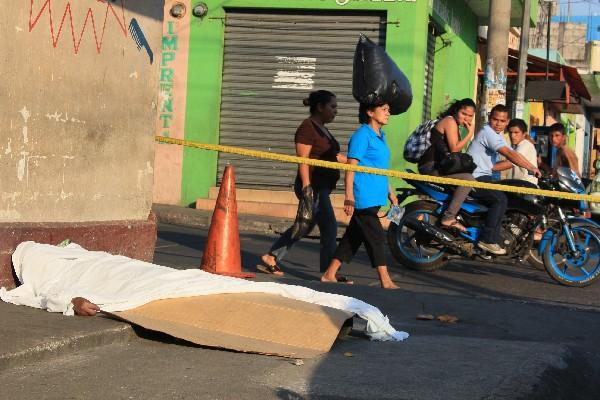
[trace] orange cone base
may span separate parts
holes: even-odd
[[[223,272],[215,273],[219,275],[220,275],[233,277],[247,279],[256,277],[256,275],[257,274],[244,272],[240,272]]]

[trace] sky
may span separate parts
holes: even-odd
[[[592,14],[600,15],[600,0],[571,0],[571,16],[588,16]],[[567,0],[560,0],[559,2],[561,5],[561,15],[566,17],[567,13],[567,9],[569,1]]]
[[[588,25],[586,41],[595,40],[600,40],[600,0],[571,0],[571,15],[570,22],[585,23]],[[561,6],[560,12],[553,17],[553,21],[566,21],[568,13],[568,0],[560,0],[559,2]]]

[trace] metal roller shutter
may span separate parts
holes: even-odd
[[[295,12],[243,10],[230,10],[226,12],[222,97],[220,124],[220,144],[295,155],[294,134],[301,121],[308,116],[308,108],[302,105],[302,101],[312,90],[325,89],[337,94],[338,112],[335,122],[328,126],[342,146],[342,152],[346,151],[348,138],[358,125],[357,115],[358,105],[352,96],[352,70],[355,47],[360,33],[364,33],[377,43],[384,46],[385,16],[380,13],[359,13]],[[236,167],[236,183],[239,187],[290,188],[298,167],[294,164],[260,160],[229,154],[219,153],[217,181],[220,181],[225,166],[229,163]]]
[[[430,22],[428,29],[426,56],[425,68],[424,91],[424,99],[422,120],[425,121],[432,119],[431,113],[433,81],[436,37],[436,28],[434,24]]]

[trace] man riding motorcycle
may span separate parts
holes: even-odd
[[[537,178],[541,176],[539,169],[528,161],[520,154],[509,147],[504,138],[503,133],[509,122],[509,112],[506,106],[500,104],[493,107],[490,113],[488,123],[478,131],[469,147],[468,151],[477,167],[473,173],[476,180],[483,182],[493,182],[494,173],[509,168],[514,164],[526,169]],[[506,254],[506,250],[500,246],[500,236],[501,222],[506,211],[507,203],[507,198],[504,193],[496,190],[476,189],[471,192],[471,196],[488,206],[489,210],[478,243],[479,247],[491,253],[498,255]],[[498,163],[498,154],[504,156],[511,164],[504,162]]]

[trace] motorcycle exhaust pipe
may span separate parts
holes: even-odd
[[[446,246],[462,255],[470,255],[460,244],[456,242],[455,238],[445,231],[426,222],[415,218],[408,218],[405,222],[405,226],[419,233],[426,235],[436,242],[445,246]]]

